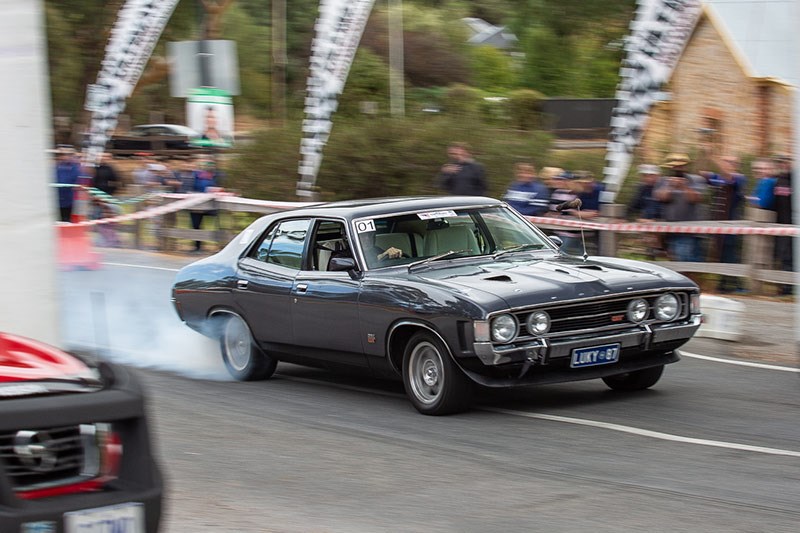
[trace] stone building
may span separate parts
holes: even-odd
[[[794,61],[798,60],[789,47],[793,38],[795,9],[791,0],[726,2],[709,0],[705,2],[701,15],[668,84],[663,89],[663,99],[654,106],[638,152],[638,159],[655,162],[661,161],[667,152],[685,152],[700,163],[716,155],[727,154],[749,157],[781,152],[792,152],[793,93],[797,84]]]

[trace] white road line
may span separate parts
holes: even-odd
[[[170,268],[149,266],[119,263],[109,262],[101,262],[102,265],[110,266],[125,267],[158,270],[174,272],[178,272],[180,269],[174,269]]]
[[[789,367],[777,365],[773,365],[748,361],[744,361],[720,358],[696,354],[680,350],[680,354],[687,357],[716,362],[762,369],[800,373],[800,368]]]
[[[664,433],[616,424],[597,421],[537,413],[497,408],[479,407],[480,410],[509,415],[592,427],[674,442],[730,449],[764,454],[794,457],[800,458],[800,451],[795,451],[736,443],[695,438]]]

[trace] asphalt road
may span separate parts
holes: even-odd
[[[148,391],[157,454],[168,481],[165,533],[187,532],[570,531],[797,531],[800,518],[800,375],[792,367],[754,367],[689,357],[669,367],[656,388],[631,395],[612,392],[598,381],[479,393],[474,410],[451,418],[419,416],[404,397],[400,383],[372,381],[282,364],[273,380],[254,383],[230,382],[213,344],[185,328],[170,309],[169,292],[174,270],[187,259],[122,251],[106,253],[103,270],[61,273],[64,303],[63,327],[66,344],[81,348],[91,346],[112,359],[137,366]],[[687,344],[686,352],[716,356],[713,342],[704,339]]]

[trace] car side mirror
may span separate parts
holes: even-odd
[[[356,270],[356,263],[354,257],[331,257],[329,263],[328,267],[328,271],[347,271]]]
[[[552,243],[553,242],[560,249],[563,245],[563,241],[560,237],[553,235],[548,237]]]

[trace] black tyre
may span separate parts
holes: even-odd
[[[646,389],[656,384],[659,380],[663,373],[664,365],[659,366],[602,378],[606,385],[613,390],[628,391],[634,391]]]
[[[469,405],[472,389],[472,382],[451,359],[446,347],[437,337],[427,332],[419,332],[412,336],[405,350],[403,360],[403,379],[406,393],[414,407],[421,413],[427,415],[444,415],[464,411]]]
[[[223,360],[230,374],[239,381],[248,381],[263,380],[272,376],[277,366],[277,361],[267,355],[255,345],[249,328],[243,319],[237,315],[226,315],[220,325],[220,347]]]

